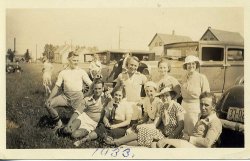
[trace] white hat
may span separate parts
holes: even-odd
[[[152,81],[147,81],[149,82],[145,83],[144,88],[151,87],[155,88],[157,91],[157,87],[156,83],[155,83]]]
[[[199,62],[197,63],[201,64],[201,62],[199,58],[193,55],[190,55],[186,57],[185,60],[184,64],[190,63],[193,62]]]

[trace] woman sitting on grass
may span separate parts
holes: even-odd
[[[131,104],[130,104],[125,100],[124,99],[126,95],[124,88],[119,88],[114,91],[114,96],[113,100],[111,100],[105,108],[105,115],[102,122],[100,123],[99,124],[95,130],[82,139],[75,142],[74,145],[77,146],[87,141],[90,141],[98,138],[98,137],[102,140],[109,140],[115,138],[119,138],[125,135],[126,131],[130,124],[132,116],[133,110]]]
[[[175,95],[175,93],[172,88],[166,87],[160,90],[161,91],[158,95],[162,101],[164,103],[163,104],[160,109],[156,114],[156,117],[153,124],[146,124],[140,125],[137,127],[138,133],[132,133],[126,136],[128,138],[126,139],[117,139],[109,143],[111,144],[119,146],[125,144],[134,146],[138,146],[155,147],[156,143],[156,142],[165,137],[170,138],[179,138],[182,136],[182,132],[184,125],[184,110],[180,104],[179,104],[172,99]]]

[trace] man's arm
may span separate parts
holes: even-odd
[[[72,123],[79,115],[79,113],[78,112],[74,112],[69,121],[67,125],[65,126],[69,127]]]
[[[59,90],[59,87],[56,85],[55,85],[51,92],[49,97],[46,102],[49,103],[53,97],[55,97]]]
[[[207,147],[208,148],[212,146],[218,138],[221,133],[222,129],[222,125],[221,125],[220,121],[213,121],[215,122],[211,122],[211,124],[209,126],[207,133],[205,137],[200,137],[190,136],[189,142],[197,146],[203,147]]]

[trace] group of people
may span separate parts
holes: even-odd
[[[76,139],[74,145],[78,146],[88,141],[98,139],[107,144],[115,146],[126,145],[134,146],[157,147],[162,148],[171,145],[179,146],[202,147],[212,147],[219,137],[222,130],[222,126],[214,110],[216,101],[214,96],[210,91],[209,83],[205,75],[201,74],[197,71],[201,63],[198,57],[192,55],[187,56],[183,65],[183,69],[187,71],[180,84],[177,79],[169,75],[171,69],[171,65],[167,59],[162,58],[158,63],[158,69],[160,76],[157,82],[147,80],[146,76],[137,71],[139,64],[139,60],[136,56],[127,55],[125,66],[117,77],[115,87],[111,90],[105,90],[104,83],[100,77],[90,79],[86,71],[78,67],[79,56],[75,52],[70,52],[68,56],[69,66],[60,72],[54,87],[45,103],[48,112],[55,124],[54,129],[59,134],[66,135]],[[56,109],[60,106],[72,107],[75,110],[67,124],[64,126]],[[88,92],[83,94],[83,82],[89,86]],[[146,97],[142,98],[141,93],[142,87],[145,89]],[[63,85],[63,93],[58,95],[58,90]],[[183,98],[181,104],[176,102],[179,97]]]

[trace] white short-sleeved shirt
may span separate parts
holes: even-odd
[[[140,99],[141,89],[142,85],[144,85],[147,81],[147,77],[139,72],[135,72],[130,78],[127,72],[123,72],[120,74],[119,75],[117,79],[117,82],[122,82],[123,80],[125,87],[127,101],[132,102],[138,102]]]
[[[149,97],[145,97],[142,101],[143,106],[144,110],[144,112],[146,112],[151,120],[154,120],[157,112],[158,112],[163,104],[161,100],[157,97],[156,96],[151,104],[150,101]]]
[[[115,116],[115,120],[120,121],[125,121],[128,117],[132,117],[133,112],[132,105],[132,104],[124,100],[122,100],[118,105],[117,109],[116,107]],[[113,107],[113,103],[115,102],[111,101],[110,101],[105,109],[106,113],[108,113],[109,116],[111,116],[111,112]]]
[[[68,68],[63,70],[59,73],[58,78],[56,82],[56,85],[60,87],[62,84],[63,82],[64,86],[64,91],[67,92],[78,91],[82,91],[83,87],[83,82],[90,86],[92,82],[89,77],[87,73],[83,70],[78,67],[74,69],[72,69]]]

